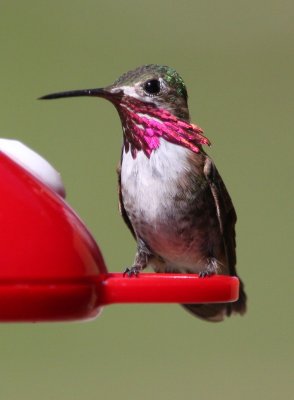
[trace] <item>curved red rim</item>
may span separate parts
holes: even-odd
[[[100,304],[104,305],[116,303],[208,303],[231,302],[238,300],[239,294],[239,281],[237,277],[218,275],[202,278],[194,274],[168,274],[142,273],[137,276],[130,277],[117,273],[110,273],[102,278],[98,277],[99,289],[98,295]]]

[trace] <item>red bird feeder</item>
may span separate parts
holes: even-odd
[[[33,175],[38,175],[38,171],[28,168],[28,162],[19,159],[15,161],[0,147],[0,306],[0,322],[26,322],[83,320],[96,317],[104,305],[116,303],[195,303],[232,302],[238,300],[239,283],[238,278],[227,276],[215,276],[205,279],[189,274],[141,274],[137,277],[126,277],[118,273],[108,273],[101,253],[94,239],[76,214],[56,191],[62,195],[62,185],[58,181],[53,191],[47,178],[45,182]],[[18,142],[14,142],[33,154],[44,163],[47,162]]]

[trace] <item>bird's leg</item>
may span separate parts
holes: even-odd
[[[210,257],[208,258],[207,259],[207,263],[204,269],[199,273],[199,277],[204,278],[204,277],[208,277],[213,275],[216,274],[219,267],[219,264],[216,258],[214,257]]]
[[[140,272],[141,271],[146,268],[150,258],[152,254],[151,253],[146,244],[140,239],[138,239],[137,246],[137,251],[136,253],[134,262],[132,267],[130,268],[126,268],[126,269],[123,274],[124,276],[127,275],[130,277],[133,276],[137,276]]]

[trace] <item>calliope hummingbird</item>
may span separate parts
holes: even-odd
[[[137,249],[133,265],[124,272],[129,276],[136,275],[148,265],[152,266],[156,272],[167,273],[194,273],[204,280],[214,274],[223,274],[236,276],[236,251],[235,232],[236,214],[230,197],[215,165],[202,146],[210,144],[201,128],[191,123],[188,108],[186,87],[182,79],[174,69],[167,66],[155,65],[145,65],[124,74],[111,85],[104,88],[80,90],[49,94],[40,98],[47,99],[80,96],[100,97],[108,100],[116,107],[121,120],[123,132],[123,141],[120,166],[118,172],[120,212],[136,241]],[[243,314],[246,310],[246,293],[240,280],[240,296],[237,302],[229,304],[187,304],[183,306],[199,317],[209,321],[220,321],[233,312]]]

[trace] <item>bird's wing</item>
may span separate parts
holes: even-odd
[[[224,241],[230,275],[236,275],[236,250],[235,227],[237,216],[232,201],[223,181],[217,169],[211,159],[207,155],[204,166],[204,173],[209,183],[212,195],[214,199],[218,219],[220,228]]]
[[[124,221],[130,230],[134,238],[136,239],[136,235],[132,225],[125,209],[123,200],[121,184],[121,161],[118,167],[117,166],[118,182],[118,186],[119,206],[119,210],[124,220]]]
[[[210,188],[215,204],[218,219],[221,232],[223,236],[223,240],[226,253],[228,267],[230,275],[237,276],[236,269],[236,251],[235,228],[237,217],[231,199],[223,182],[216,168],[211,159],[206,155],[204,166],[204,174],[209,184]],[[184,305],[184,307],[194,314],[209,321],[221,321],[224,317],[225,314],[229,316],[233,312],[244,314],[246,311],[246,294],[245,294],[243,282],[239,279],[240,283],[239,294],[239,298],[236,302],[232,303],[204,304],[192,304]]]

